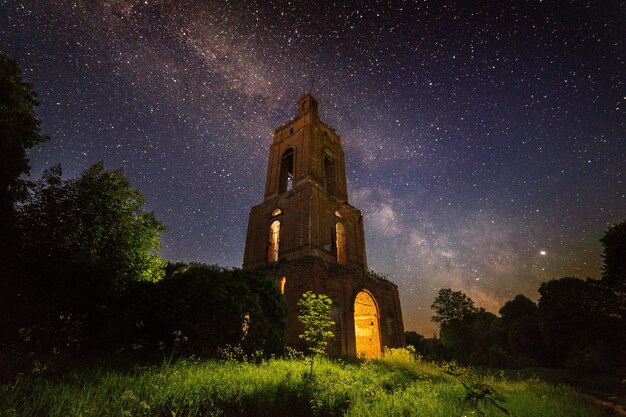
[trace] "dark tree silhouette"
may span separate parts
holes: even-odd
[[[506,302],[499,312],[501,316],[500,329],[504,337],[504,344],[509,352],[518,357],[525,357],[533,359],[538,359],[542,340],[538,317],[538,307],[534,302],[522,294],[516,296],[513,300]]]
[[[17,235],[14,230],[15,220],[14,206],[17,201],[24,196],[24,183],[19,177],[29,172],[30,168],[25,150],[49,138],[40,133],[40,122],[35,115],[34,108],[39,104],[32,86],[24,81],[17,63],[12,59],[0,53],[0,275],[9,276],[9,264],[15,257],[14,249],[17,245]]]
[[[542,283],[539,289],[541,297],[538,304],[539,319],[544,341],[544,354],[549,364],[561,366],[567,364],[568,360],[577,362],[576,367],[588,366],[579,362],[589,358],[589,368],[605,366],[614,359],[623,345],[624,323],[616,313],[617,304],[614,293],[600,282],[592,279],[583,280],[576,278],[566,277]]]
[[[603,246],[603,252],[602,256],[604,261],[602,273],[602,279],[608,285],[621,291],[626,291],[626,220],[620,223],[609,227],[606,231],[604,235],[600,240]]]
[[[31,259],[41,259],[46,270],[64,270],[68,264],[85,276],[99,279],[112,291],[122,290],[129,282],[145,280],[154,281],[163,277],[165,262],[158,258],[159,237],[164,228],[151,212],[143,212],[144,196],[137,190],[132,188],[129,181],[120,170],[111,171],[105,170],[102,162],[98,162],[83,172],[79,178],[62,180],[60,167],[55,167],[45,172],[41,181],[36,182],[29,197],[20,210],[20,230],[24,237],[24,252]]]
[[[160,341],[170,345],[173,332],[180,331],[188,340],[180,353],[214,354],[217,349],[228,344],[232,346],[239,345],[249,354],[262,349],[267,354],[280,353],[284,347],[286,332],[286,310],[283,297],[280,293],[275,279],[254,271],[230,270],[214,266],[194,264],[187,266],[178,264],[173,273],[157,283],[136,283],[127,296],[129,311],[122,319],[121,328],[126,328],[126,340],[142,346],[144,351],[154,350]]]
[[[442,326],[454,320],[461,320],[467,316],[478,311],[474,305],[473,301],[461,291],[454,291],[451,289],[441,289],[430,308],[437,313],[430,319]]]
[[[143,211],[144,199],[140,192],[132,188],[127,178],[119,171],[107,171],[100,162],[87,169],[78,179],[62,179],[60,166],[46,171],[40,180],[33,184],[26,200],[18,207],[18,227],[22,237],[20,279],[16,279],[9,293],[4,295],[8,311],[2,322],[6,327],[1,330],[9,335],[16,335],[16,329],[22,327],[46,329],[47,335],[40,337],[52,344],[68,326],[72,328],[73,339],[94,343],[99,339],[111,316],[118,313],[113,306],[129,285],[136,281],[157,281],[163,274],[164,262],[157,255],[160,234],[164,228],[151,213]]]

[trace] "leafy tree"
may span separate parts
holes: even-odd
[[[143,211],[144,199],[140,192],[132,188],[122,172],[105,170],[101,162],[89,168],[77,179],[63,179],[60,166],[54,167],[43,174],[42,179],[33,184],[27,199],[18,208],[18,224],[22,237],[21,255],[22,259],[21,277],[5,297],[8,313],[3,333],[15,334],[15,328],[36,325],[54,333],[68,322],[59,323],[58,317],[72,317],[72,333],[83,332],[76,338],[94,343],[101,338],[103,330],[118,311],[115,307],[116,301],[130,284],[136,281],[156,281],[163,275],[163,262],[157,255],[160,234],[164,228],[151,213]],[[52,334],[45,337],[52,343],[54,338]]]
[[[493,314],[481,309],[466,315],[460,319],[453,319],[441,326],[441,341],[443,345],[456,361],[466,364],[498,366],[505,366],[509,365],[494,348],[498,346],[496,335],[497,327],[499,319]],[[493,356],[492,352],[498,353]]]
[[[310,291],[306,291],[302,296],[298,303],[301,310],[298,317],[304,326],[304,332],[300,336],[308,345],[310,352],[315,356],[324,354],[329,341],[334,335],[331,329],[335,324],[331,317],[331,312],[332,300],[323,294],[316,294]],[[311,376],[313,371],[313,358],[311,358]]]
[[[530,299],[521,294],[516,296],[513,300],[506,302],[504,306],[499,310],[501,316],[500,329],[504,337],[503,343],[507,350],[517,357],[538,359],[542,342],[541,333],[539,326],[538,311],[537,305]]]
[[[541,284],[539,291],[541,297],[538,304],[539,319],[544,341],[544,353],[548,362],[554,365],[563,365],[569,354],[575,351],[581,351],[590,350],[602,355],[607,361],[614,359],[624,347],[623,335],[626,330],[623,319],[616,313],[617,305],[615,293],[596,280],[589,279],[585,281],[577,278],[565,277]]]
[[[30,169],[26,155],[26,150],[39,143],[46,141],[49,137],[40,134],[40,122],[35,115],[34,108],[39,104],[32,86],[24,81],[17,63],[12,59],[0,53],[0,275],[7,273],[9,260],[14,258],[13,248],[16,244],[15,240],[17,236],[14,232],[15,217],[14,205],[24,194],[24,182],[19,178],[23,174],[27,174]]]
[[[129,181],[120,170],[106,171],[101,161],[88,168],[78,179],[63,180],[58,166],[44,173],[42,180],[36,183],[31,194],[20,210],[20,224],[24,239],[24,250],[28,257],[42,259],[46,270],[65,269],[69,264],[73,270],[102,282],[111,292],[122,291],[129,282],[146,280],[155,281],[162,277],[165,263],[157,255],[160,233],[165,229],[152,212],[143,212],[144,196],[137,190],[132,188]]]
[[[436,298],[430,308],[437,313],[431,317],[431,320],[437,323],[442,327],[454,320],[461,320],[467,316],[478,311],[474,305],[473,301],[461,291],[454,291],[451,289],[440,289]]]
[[[617,288],[621,291],[626,291],[626,220],[620,223],[610,226],[606,231],[604,235],[600,240],[603,246],[603,253],[602,255],[604,263],[602,273],[602,278],[605,283],[613,288]]]
[[[514,366],[510,357],[502,348],[498,335],[498,331],[500,324],[500,319],[493,314],[484,310],[483,308],[477,309],[470,297],[460,291],[454,291],[450,289],[441,289],[431,306],[436,314],[430,319],[440,324],[440,341],[445,350],[442,356],[448,356],[462,363],[467,364],[495,366]]]

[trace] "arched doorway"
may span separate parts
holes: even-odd
[[[379,314],[376,302],[371,294],[364,290],[356,295],[354,303],[354,317],[355,329],[356,351],[357,356],[362,356],[369,358],[380,356],[382,351],[381,347],[379,323]]]

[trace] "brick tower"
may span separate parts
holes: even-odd
[[[404,346],[404,332],[397,286],[367,270],[362,214],[348,203],[344,156],[339,135],[319,119],[317,101],[307,93],[298,102],[298,117],[276,130],[270,150],[263,202],[250,210],[243,265],[243,269],[261,269],[276,277],[280,288],[286,299],[288,311],[288,345],[302,349],[298,335],[302,333],[302,326],[297,317],[298,311],[297,303],[303,293],[309,290],[327,295],[333,300],[332,313],[335,324],[335,337],[329,345],[328,352],[335,355],[379,356],[383,346],[394,347]]]

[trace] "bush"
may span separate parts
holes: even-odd
[[[268,354],[281,353],[284,347],[286,330],[286,311],[283,298],[274,279],[259,273],[234,269],[230,270],[214,266],[193,265],[179,268],[169,277],[159,282],[148,285],[138,285],[129,295],[130,308],[126,320],[126,333],[130,343],[140,344],[144,349],[176,350],[182,353],[205,355],[215,355],[218,348],[228,345],[239,346],[248,354],[261,350]],[[184,344],[176,346],[172,336],[173,332],[179,332],[187,338]]]

